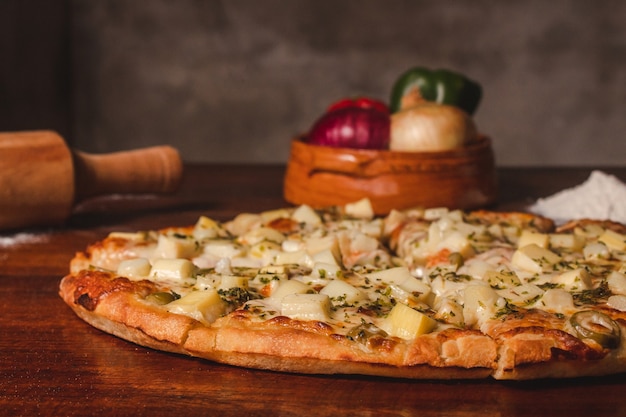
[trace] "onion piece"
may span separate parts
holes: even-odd
[[[391,126],[390,149],[397,151],[425,152],[432,151],[443,151],[460,147],[475,140],[477,136],[477,129],[471,117],[461,109],[453,106],[430,103],[425,103],[410,107],[391,116]]]
[[[324,114],[312,127],[308,136],[308,143],[325,146],[364,149],[385,149],[389,147],[390,133],[390,115],[372,108],[364,108],[348,107],[338,109]]]
[[[575,313],[570,319],[571,324],[581,338],[593,340],[605,348],[613,349],[619,346],[621,338],[621,333],[619,325],[615,321],[605,314],[598,311],[588,310]]]

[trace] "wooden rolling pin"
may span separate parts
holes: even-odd
[[[54,131],[27,131],[0,134],[0,230],[5,230],[36,226],[59,225],[69,217],[75,204],[89,197],[117,193],[164,193],[176,191],[182,176],[182,162],[176,149],[168,146],[162,146],[98,155],[89,154],[70,149],[62,138]]]

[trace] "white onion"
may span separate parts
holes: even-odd
[[[610,307],[619,311],[626,311],[626,296],[622,295],[613,295],[608,298],[607,305]]]
[[[474,122],[463,110],[453,106],[429,103],[412,107],[393,114],[391,118],[390,149],[397,151],[423,152],[448,150],[460,147],[476,139],[477,132]]]

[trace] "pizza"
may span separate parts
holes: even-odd
[[[240,367],[306,374],[354,374],[411,379],[462,379],[493,378],[499,380],[565,378],[626,372],[626,226],[615,222],[585,219],[559,225],[547,218],[524,212],[464,211],[441,208],[393,210],[384,216],[375,216],[368,199],[318,210],[305,205],[255,213],[243,213],[224,221],[201,216],[195,224],[148,231],[112,233],[73,256],[69,273],[60,283],[60,296],[82,320],[105,332],[146,347]]]

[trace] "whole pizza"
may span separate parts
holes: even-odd
[[[419,379],[487,378],[508,379],[561,378],[626,372],[626,226],[610,221],[580,220],[558,226],[550,219],[522,212],[460,211],[443,208],[394,210],[384,217],[375,216],[368,199],[322,210],[303,205],[258,213],[243,213],[225,222],[201,216],[195,225],[132,233],[113,233],[74,256],[69,273],[60,283],[60,295],[79,317],[96,328],[140,345],[241,367],[310,374],[356,374]]]

